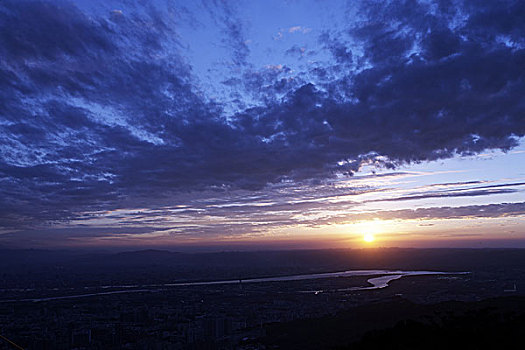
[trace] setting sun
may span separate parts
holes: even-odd
[[[388,226],[387,222],[379,219],[372,219],[374,220],[369,220],[357,222],[352,224],[348,229],[355,234],[360,236],[363,241],[367,243],[371,243],[376,241],[377,237],[376,236],[380,235],[388,231]]]

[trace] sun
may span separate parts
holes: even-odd
[[[373,246],[384,241],[384,234],[390,232],[390,222],[385,220],[377,219],[372,219],[370,220],[363,220],[351,223],[350,223],[345,227],[345,231],[349,233],[356,242],[360,242],[366,246]]]
[[[363,238],[365,242],[370,243],[374,241],[374,235],[370,233],[366,233],[368,234],[365,234]]]

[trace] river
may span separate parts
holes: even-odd
[[[121,288],[120,290],[116,290],[100,292],[94,292],[81,294],[56,296],[49,297],[2,300],[0,303],[13,302],[37,302],[66,299],[72,299],[116,294],[150,292],[156,292],[167,288],[193,286],[260,283],[323,279],[327,278],[359,276],[380,276],[371,278],[366,281],[372,286],[354,287],[334,290],[337,291],[354,291],[380,289],[388,287],[388,283],[394,280],[407,276],[432,275],[442,275],[465,274],[469,272],[446,272],[432,271],[368,270],[348,270],[346,271],[311,274],[305,274],[285,276],[258,278],[228,280],[208,281],[168,283],[164,284],[138,285],[130,285],[126,286],[118,285],[110,285],[99,287],[86,287],[83,289],[100,289]],[[302,291],[308,293],[313,293],[317,294],[325,291],[321,290],[313,291]]]

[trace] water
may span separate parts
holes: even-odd
[[[380,277],[374,277],[367,280],[372,286],[338,289],[335,291],[355,291],[379,289],[388,287],[388,283],[394,280],[399,279],[405,276],[432,275],[443,275],[464,274],[468,272],[449,272],[427,271],[400,271],[378,270],[350,270],[337,272],[310,274],[284,276],[260,278],[211,281],[170,283],[164,284],[140,285],[141,289],[136,289],[139,285],[130,285],[126,286],[118,285],[111,285],[99,287],[85,287],[85,289],[98,288],[96,289],[125,288],[120,290],[87,293],[83,294],[58,296],[38,298],[14,299],[0,301],[2,303],[19,301],[30,302],[35,302],[56,300],[81,298],[98,296],[115,294],[132,293],[155,292],[169,288],[177,287],[194,286],[222,285],[231,284],[242,284],[293,281],[321,279],[339,277],[364,276],[375,276],[380,275]],[[302,291],[308,293],[313,293],[317,294],[325,291],[317,290],[315,291]]]

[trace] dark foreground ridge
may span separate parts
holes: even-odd
[[[268,326],[266,338],[254,348],[281,349],[330,349],[345,350],[390,349],[494,349],[513,348],[522,337],[525,326],[525,297],[499,297],[476,302],[461,302],[453,301],[427,305],[414,303],[401,299],[361,306],[341,312],[334,316],[302,320]]]

